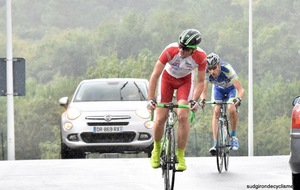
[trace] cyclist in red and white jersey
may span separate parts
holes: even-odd
[[[178,90],[176,95],[178,104],[190,104],[193,111],[195,111],[200,107],[197,102],[202,92],[204,85],[206,65],[206,54],[199,46],[202,37],[200,31],[193,29],[184,30],[179,37],[178,42],[169,44],[163,51],[156,63],[152,74],[149,83],[148,100],[149,98],[148,108],[152,110],[156,109],[156,112],[154,124],[154,147],[152,151],[151,161],[151,166],[157,169],[160,165],[160,157],[161,141],[164,130],[164,124],[167,118],[167,109],[160,108],[156,108],[156,103],[167,103],[172,102],[174,90]],[[186,170],[186,166],[184,156],[185,149],[189,133],[189,109],[177,109],[178,121],[178,148],[176,154],[179,162],[176,169],[181,171]],[[194,70],[198,71],[197,76],[197,83],[194,82]],[[156,89],[157,89],[156,99],[155,97]]]

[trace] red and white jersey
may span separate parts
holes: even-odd
[[[179,52],[178,43],[175,42],[170,44],[164,49],[159,58],[159,59],[162,63],[166,65],[165,70],[172,76],[176,78],[181,78],[186,76],[191,73],[192,73],[192,71],[198,67],[199,72],[200,71],[204,71],[206,68],[206,54],[202,49],[198,47],[193,53],[193,54],[185,58],[183,58],[179,56]]]

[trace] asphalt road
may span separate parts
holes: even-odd
[[[0,161],[0,190],[7,190],[87,190],[156,190],[163,189],[163,179],[161,176],[161,169],[151,169],[148,158],[130,158],[126,159],[120,158],[106,159],[102,158],[100,159],[58,160],[27,160],[5,161]],[[176,173],[175,189],[192,190],[197,190],[201,189],[208,190],[216,190],[269,189],[291,189],[291,174],[288,162],[289,156],[272,156],[268,157],[230,157],[229,171],[219,174],[217,170],[215,157],[208,157],[186,158],[188,169],[180,173]]]

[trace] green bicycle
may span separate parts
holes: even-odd
[[[190,109],[190,105],[179,104],[175,104],[171,102],[170,103],[164,104],[157,104],[157,107],[161,108],[165,108],[168,109],[168,118],[165,125],[165,129],[163,138],[162,143],[160,157],[160,165],[162,169],[162,176],[164,179],[164,189],[167,190],[172,190],[174,189],[175,177],[175,173],[179,171],[175,169],[178,162],[176,154],[176,144],[175,131],[174,127],[177,121],[177,115],[175,111],[176,108],[185,108]],[[194,118],[194,112],[190,111],[190,122],[192,122]]]

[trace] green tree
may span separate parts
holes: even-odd
[[[128,59],[118,59],[118,57],[116,53],[115,53],[108,57],[104,56],[99,57],[96,68],[90,68],[87,73],[87,77],[90,78],[145,78],[149,78],[157,58],[156,57],[154,58],[149,51],[145,50],[139,54],[137,58],[131,57],[126,58]]]
[[[67,30],[59,33],[59,35],[49,37],[43,40],[36,48],[38,53],[33,56],[32,59],[27,61],[30,64],[29,75],[34,77],[40,82],[45,83],[52,80],[54,75],[59,72],[62,75],[67,75],[73,77],[84,75],[87,69],[95,63],[95,54],[91,40],[89,37],[90,33],[85,30],[80,29],[69,31]]]

